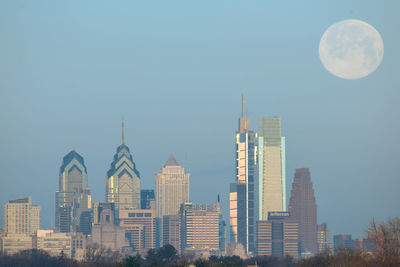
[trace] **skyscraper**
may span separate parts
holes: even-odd
[[[22,199],[11,200],[6,204],[4,206],[4,229],[6,234],[19,234],[32,235],[40,229],[40,206],[32,206],[31,198],[30,196]]]
[[[59,174],[59,189],[56,193],[56,231],[61,232],[68,232],[77,231],[79,228],[80,216],[82,212],[89,211],[91,208],[91,193],[88,187],[88,183],[87,170],[82,156],[79,155],[74,149],[66,155],[63,159]]]
[[[246,117],[245,98],[245,93],[242,96],[242,116],[239,120],[239,129],[236,134],[235,138],[236,148],[236,175],[235,182],[230,185],[230,227],[230,242],[235,243],[241,243],[245,249],[246,253],[250,252],[254,252],[254,241],[256,214],[256,190],[255,181],[257,158],[257,143],[256,133],[250,130],[250,119]]]
[[[315,200],[313,187],[311,179],[309,168],[296,168],[294,179],[293,181],[289,207],[290,216],[299,223],[299,234],[300,248],[302,252],[310,252],[314,254],[318,253],[317,244],[317,208]]]
[[[159,173],[155,175],[156,185],[156,216],[160,218],[166,215],[175,215],[179,213],[180,205],[185,202],[189,202],[189,180],[190,174],[185,172],[184,168],[180,166],[173,155],[171,155],[166,163]]]
[[[281,119],[278,117],[266,117],[259,119],[258,138],[258,198],[259,220],[267,220],[268,212],[275,211],[286,211],[286,196],[285,163],[285,137],[281,137]]]
[[[106,202],[115,203],[116,211],[130,208],[139,209],[141,205],[140,200],[140,175],[137,170],[128,146],[125,145],[124,134],[124,123],[122,120],[122,136],[121,145],[117,147],[117,150],[112,163],[110,169],[107,173],[106,184]]]

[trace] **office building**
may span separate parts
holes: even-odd
[[[230,204],[230,243],[241,243],[245,249],[246,253],[250,252],[254,253],[254,248],[255,222],[257,218],[256,199],[257,194],[255,182],[257,158],[257,142],[256,133],[250,130],[250,119],[246,117],[245,96],[243,93],[242,98],[242,116],[239,120],[239,129],[236,133],[235,140],[236,159],[235,163],[236,167],[236,173],[235,182],[230,184],[230,193],[229,198]]]
[[[155,218],[152,210],[132,209],[128,210],[119,210],[119,219],[121,228],[125,229],[125,235],[128,240],[131,247],[134,251],[139,253],[144,254],[150,249],[154,249],[156,240],[155,239],[155,233],[156,227],[155,222]]]
[[[114,211],[107,209],[103,209],[100,214],[100,220],[98,224],[94,224],[92,228],[92,237],[91,242],[96,243],[101,247],[109,248],[114,251],[121,251],[127,247],[129,247],[129,243],[125,236],[125,229],[116,225],[114,221]]]
[[[263,220],[257,221],[256,240],[256,255],[260,255],[280,257],[281,258],[287,255],[293,257],[294,259],[298,259],[299,253],[299,233],[297,221],[291,219],[288,212],[269,212],[268,220]]]
[[[91,194],[88,188],[88,183],[87,170],[82,156],[79,155],[74,149],[63,158],[63,162],[60,168],[59,175],[59,189],[56,193],[56,220],[55,224],[57,232],[71,232],[78,231],[81,213],[91,209]]]
[[[34,248],[33,246],[33,242],[32,235],[10,233],[0,238],[0,247],[1,255],[12,255],[25,250],[30,250]]]
[[[69,258],[73,257],[72,256],[72,237],[66,233],[55,233],[54,230],[38,230],[36,235],[34,237],[34,247],[39,250],[45,251],[50,255],[55,257],[63,255]]]
[[[155,194],[154,190],[144,189],[142,190],[141,191],[141,209],[150,209],[154,211],[154,215],[155,214],[156,208],[156,201]]]
[[[4,205],[4,227],[5,234],[20,234],[33,235],[36,231],[40,229],[40,207],[32,205],[31,196],[19,199],[11,200]]]
[[[290,201],[288,209],[291,217],[299,223],[299,239],[301,252],[309,252],[313,254],[318,254],[317,243],[317,209],[311,177],[310,172],[308,168],[296,168],[295,174],[292,186]]]
[[[285,160],[285,137],[282,137],[281,132],[281,119],[278,117],[266,117],[259,119],[258,134],[258,198],[259,220],[268,220],[268,212],[275,211],[286,211],[286,195]]]
[[[168,215],[164,216],[162,222],[163,220],[163,240],[162,242],[163,246],[168,245],[172,245],[179,253],[181,250],[181,240],[180,235],[181,233],[180,218],[179,214],[175,215]]]
[[[332,252],[332,244],[330,240],[330,232],[328,228],[326,223],[322,223],[317,225],[317,243],[318,253],[326,253],[331,254]]]
[[[156,216],[160,218],[166,215],[175,215],[179,213],[180,205],[185,202],[189,202],[189,179],[190,175],[189,173],[185,173],[185,169],[179,164],[173,155],[171,155],[166,163],[159,173],[155,175],[156,187]]]
[[[212,205],[213,204],[203,205],[195,205],[189,202],[181,204],[180,211],[181,237],[181,253],[188,250],[197,251],[218,252],[220,247],[219,224],[220,207],[218,204]]]
[[[354,247],[354,242],[352,238],[352,235],[344,234],[334,235],[334,252],[336,255],[338,248],[351,249],[351,251]]]
[[[122,136],[121,145],[117,147],[117,150],[112,163],[110,169],[107,173],[106,184],[106,202],[115,203],[115,207],[117,211],[125,209],[140,209],[141,204],[140,201],[140,175],[136,167],[129,149],[125,144],[124,135],[124,122],[122,122]]]

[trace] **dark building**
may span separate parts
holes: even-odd
[[[78,232],[82,233],[85,235],[90,235],[92,231],[92,219],[91,212],[89,211],[85,211],[81,213],[79,227]]]
[[[334,251],[336,255],[338,249],[341,248],[353,249],[354,247],[354,242],[352,238],[352,235],[342,234],[338,235],[335,235],[334,238]]]
[[[150,209],[154,211],[155,211],[155,194],[154,190],[143,189],[142,191],[141,189],[141,209]]]
[[[165,215],[163,218],[163,246],[168,245],[168,244],[174,246],[176,250],[180,252],[181,250],[181,242],[180,233],[181,229],[180,222],[180,218],[179,214],[175,215]]]
[[[295,176],[293,181],[291,195],[288,209],[292,219],[298,221],[299,225],[299,240],[301,252],[310,252],[314,254],[318,254],[317,241],[317,208],[309,168],[297,168],[295,172]]]
[[[257,221],[256,236],[256,255],[274,256],[281,258],[287,255],[297,259],[299,255],[298,224],[295,220],[291,219],[288,212],[268,212],[268,220],[263,220]]]

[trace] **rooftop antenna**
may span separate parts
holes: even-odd
[[[246,96],[245,93],[242,93],[242,117],[245,118],[246,118],[246,102],[245,104],[246,100]]]
[[[124,137],[124,119],[122,116],[122,137],[121,144],[124,145],[125,144]]]

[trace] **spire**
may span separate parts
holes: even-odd
[[[245,93],[242,93],[242,116],[243,117],[239,118],[239,132],[241,133],[248,132],[250,129],[250,122],[249,118],[246,117],[246,97]]]
[[[124,145],[125,144],[124,137],[124,119],[122,116],[122,137],[121,144]]]
[[[242,117],[245,118],[246,118],[246,106],[244,105],[246,105],[245,101],[246,103],[246,97],[245,93],[242,93]]]
[[[173,157],[175,156],[171,154],[168,160],[165,165],[166,166],[180,166],[175,157]]]

